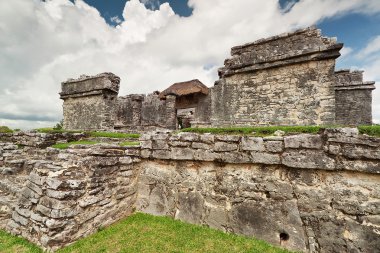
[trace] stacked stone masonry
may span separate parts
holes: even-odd
[[[225,231],[256,237],[292,250],[307,252],[380,252],[380,139],[359,134],[356,128],[328,129],[319,134],[302,134],[281,137],[277,136],[261,137],[184,133],[176,134],[164,133],[148,133],[142,136],[140,147],[123,148],[112,144],[98,144],[94,146],[74,146],[66,150],[15,145],[8,138],[26,139],[25,135],[34,135],[38,139],[43,138],[37,133],[21,133],[15,137],[9,134],[0,136],[0,170],[2,175],[0,182],[0,226],[13,233],[18,234],[50,250],[59,248],[129,215],[134,210],[157,215],[166,215],[191,223],[205,225]],[[43,139],[56,139],[61,137],[47,134]]]
[[[311,27],[231,48],[231,58],[225,60],[224,66],[218,70],[220,79],[216,81],[214,86],[203,93],[197,92],[182,94],[170,94],[162,96],[157,92],[147,95],[130,95],[114,99],[117,95],[119,78],[110,73],[106,73],[93,77],[86,77],[62,83],[61,97],[64,101],[64,128],[69,129],[129,129],[146,130],[158,128],[177,129],[182,125],[181,112],[191,112],[191,126],[277,125],[349,125],[372,124],[372,92],[375,82],[363,82],[362,71],[335,71],[335,60],[344,44],[336,42],[336,39],[323,37],[320,30]],[[174,84],[182,90],[189,90],[193,81]]]

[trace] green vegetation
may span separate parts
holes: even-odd
[[[58,143],[52,146],[54,148],[61,149],[65,149],[69,148],[69,146],[78,144],[85,145],[91,145],[99,143],[95,141],[81,140],[80,141],[76,141],[65,143]]]
[[[19,237],[13,236],[5,232],[0,230],[0,252],[5,253],[42,253],[43,251],[36,246],[26,240]]]
[[[358,128],[360,133],[362,134],[366,134],[372,136],[380,137],[380,125],[373,125],[371,126],[359,126]]]
[[[13,131],[13,130],[6,126],[0,126],[0,133],[12,133]]]
[[[140,136],[140,134],[123,133],[117,132],[109,132],[93,131],[95,132],[91,132],[88,134],[92,137],[99,137],[116,138],[125,138],[138,139]]]
[[[157,217],[147,214],[137,213],[109,227],[100,229],[98,232],[67,247],[57,251],[57,253],[80,253],[95,252],[152,253],[186,252],[197,253],[205,252],[212,253],[227,252],[231,253],[235,252],[280,253],[289,253],[289,251],[272,246],[263,241],[242,236],[226,233],[205,227],[185,223],[166,217]],[[15,253],[42,253],[43,251],[37,247],[23,239],[11,235],[0,230],[0,252]]]
[[[187,128],[180,131],[185,132],[205,133],[222,134],[236,134],[247,135],[262,136],[266,136],[271,135],[278,130],[284,131],[286,134],[295,133],[317,133],[324,127],[316,126],[267,126],[263,127],[239,127],[217,128]]]
[[[40,129],[35,129],[37,132],[42,133],[80,133],[83,131],[76,131],[60,129],[50,128],[38,128]]]
[[[57,252],[64,253],[69,252],[73,253],[86,252],[118,252],[145,253],[190,252],[194,253],[199,252],[206,252],[210,253],[215,252],[250,252],[283,253],[290,252],[270,245],[265,242],[241,236],[229,234],[205,227],[188,224],[166,217],[156,217],[141,213],[137,213],[107,228],[101,230],[97,233],[81,240]]]
[[[136,146],[140,145],[140,142],[131,142],[128,141],[120,143],[120,146]]]

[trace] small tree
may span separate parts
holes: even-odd
[[[56,124],[53,128],[55,130],[62,130],[63,128],[63,118],[61,121]]]

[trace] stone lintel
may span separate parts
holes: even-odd
[[[365,89],[374,90],[375,88],[375,82],[364,82],[360,84],[347,85],[345,86],[337,86],[336,85],[335,90],[367,90]]]
[[[62,82],[61,86],[63,91],[60,93],[61,99],[72,97],[77,97],[93,95],[101,94],[102,92],[107,90],[112,93],[118,93],[119,89],[120,78],[112,73],[104,73],[94,76],[86,76],[84,75],[77,79],[70,79],[66,82]]]

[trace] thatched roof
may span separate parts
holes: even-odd
[[[161,98],[165,98],[165,96],[170,95],[174,95],[178,97],[183,96],[184,96],[196,93],[201,93],[207,95],[210,89],[197,79],[193,80],[184,82],[175,83],[160,93],[159,97]]]

